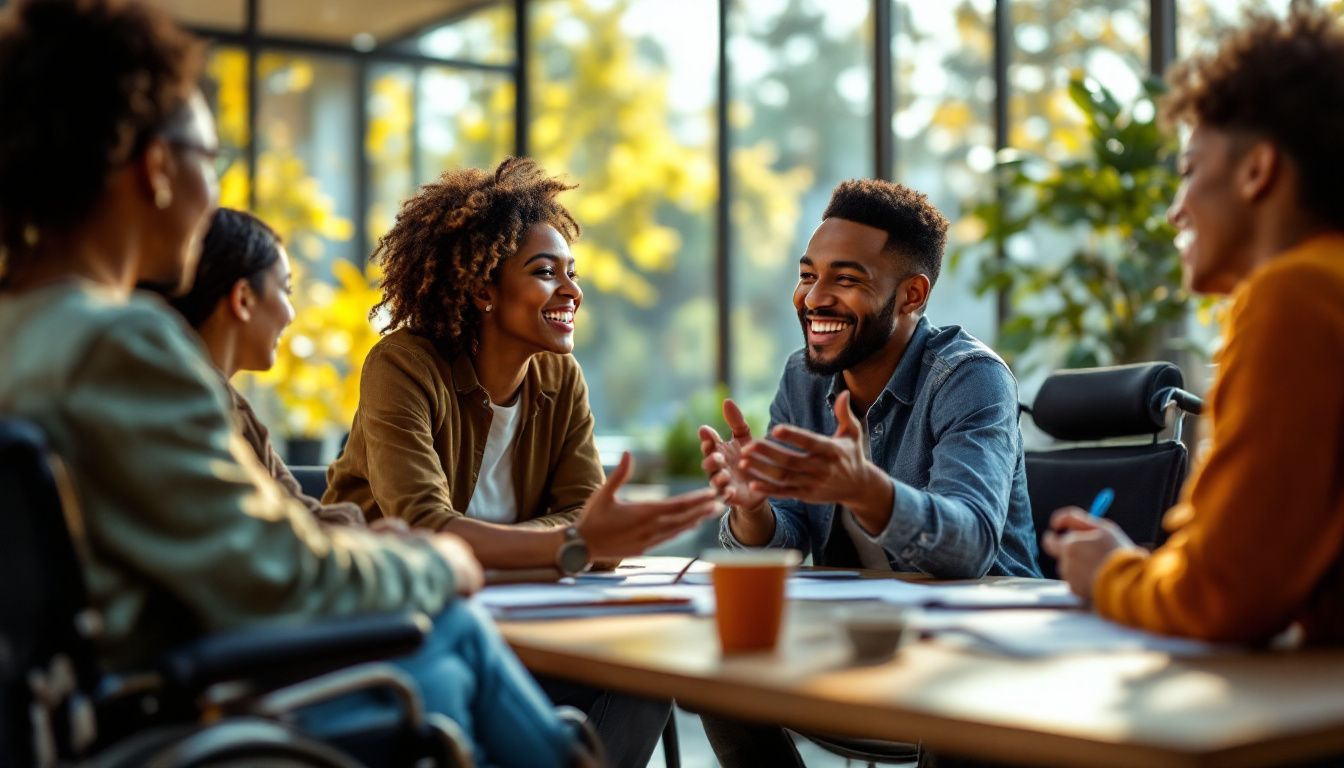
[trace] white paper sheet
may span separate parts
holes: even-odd
[[[1110,652],[1153,651],[1180,657],[1205,656],[1231,648],[1187,639],[1158,635],[1116,624],[1087,611],[1053,610],[1021,610],[959,611],[918,611],[909,617],[909,626],[922,635],[962,642],[990,652],[1013,656],[1036,657],[1064,654]]]

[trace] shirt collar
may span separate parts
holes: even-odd
[[[479,381],[471,355],[463,353],[456,356],[451,363],[451,372],[455,389],[460,395],[478,391],[485,392],[484,388]],[[555,400],[559,387],[559,382],[548,382],[541,376],[540,368],[533,358],[528,364],[520,397],[527,398],[534,392],[546,400]]]
[[[914,401],[920,372],[923,366],[922,358],[926,343],[934,330],[926,317],[921,317],[901,358],[879,397],[879,401],[888,394],[909,407]],[[838,373],[833,376],[827,398],[829,404],[833,405],[836,397],[847,388],[842,373]]]

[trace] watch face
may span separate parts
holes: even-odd
[[[557,564],[560,570],[567,574],[575,574],[583,571],[588,564],[588,550],[586,544],[581,540],[571,540],[564,543],[560,548],[557,554]]]

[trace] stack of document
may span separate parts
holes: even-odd
[[[511,584],[486,587],[472,599],[501,620],[529,620],[590,617],[614,615],[679,612],[688,613],[704,610],[703,601],[696,602],[706,588],[675,585],[658,591],[577,586],[570,584]]]

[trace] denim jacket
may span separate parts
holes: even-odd
[[[894,571],[919,571],[940,578],[974,578],[986,575],[1040,576],[1019,425],[1016,381],[1004,362],[991,350],[955,325],[937,329],[922,317],[898,366],[865,418],[871,460],[892,478],[894,489],[893,511],[885,528],[869,538],[881,547]],[[834,399],[845,387],[842,374],[826,377],[810,373],[805,367],[803,349],[790,356],[771,410],[771,425],[789,424],[827,435],[835,432]],[[776,526],[768,547],[795,548],[812,554],[814,564],[825,565],[825,547],[837,505],[803,503],[793,499],[771,498]],[[732,534],[726,513],[720,523],[720,543],[729,548],[743,547]]]

